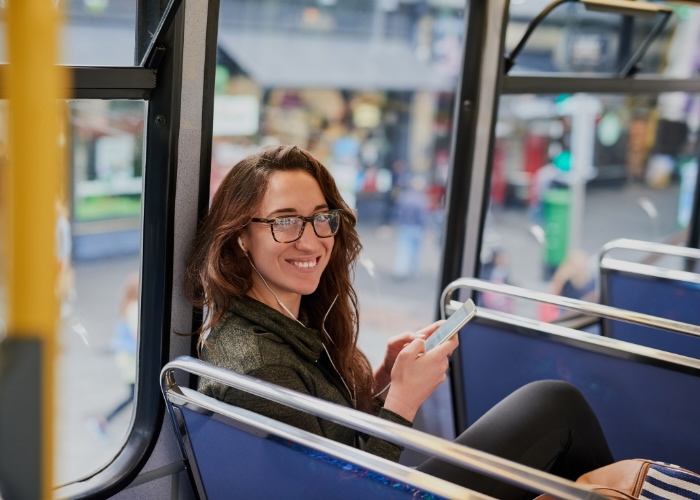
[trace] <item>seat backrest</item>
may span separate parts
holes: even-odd
[[[688,272],[662,269],[658,267],[606,258],[601,261],[601,303],[615,307],[700,326],[700,275]],[[678,333],[661,329],[649,328],[617,321],[603,320],[602,325],[602,335],[700,359],[700,336]]]
[[[631,458],[646,458],[678,464],[693,470],[700,470],[700,435],[695,432],[700,415],[700,361],[608,338],[592,335],[558,326],[487,310],[479,309],[476,316],[460,333],[460,360],[456,375],[462,386],[460,408],[467,423],[471,424],[505,396],[529,382],[545,379],[565,380],[575,385],[584,395],[597,415],[616,460]]]
[[[242,374],[235,373],[184,355],[168,363],[161,371],[160,383],[192,481],[199,496],[211,498],[246,496],[257,498],[291,497],[334,498],[447,498],[482,499],[487,497],[456,485],[249,411],[224,403],[177,384],[174,372],[179,371],[211,379],[223,384],[331,421],[470,470],[487,475],[538,493],[547,493],[565,500],[592,500],[603,497],[570,481],[359,411],[335,404]]]
[[[482,499],[487,497],[405,467],[308,433],[239,408],[225,404],[186,388],[179,388],[178,393],[169,393],[170,410],[176,424],[178,436],[200,498],[346,498],[350,499],[464,498]]]

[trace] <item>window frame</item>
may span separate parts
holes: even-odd
[[[160,436],[164,430],[165,406],[158,382],[161,368],[169,361],[173,347],[171,328],[173,287],[176,194],[184,63],[185,4],[181,0],[138,0],[135,61],[144,61],[143,65],[131,67],[71,67],[73,78],[70,99],[146,100],[147,111],[144,132],[144,152],[141,226],[139,329],[137,364],[136,396],[132,425],[121,449],[101,470],[55,489],[56,496],[62,498],[104,498],[152,479],[184,470],[184,462],[176,460],[158,470],[139,475],[163,437],[175,440],[174,436]],[[213,119],[214,81],[219,5],[219,0],[209,0],[206,7],[207,25],[206,31],[204,89],[201,103],[202,117],[200,162],[201,168],[197,207],[197,219],[207,208],[209,175],[211,159],[211,130]],[[194,354],[194,338],[188,340],[185,354]],[[0,95],[2,91],[2,72],[0,68]]]

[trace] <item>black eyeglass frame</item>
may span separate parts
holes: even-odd
[[[306,217],[304,216],[296,215],[282,216],[271,219],[263,218],[251,218],[251,222],[265,224],[269,225],[273,239],[279,243],[292,243],[300,239],[302,236],[307,223],[311,223],[315,235],[320,238],[328,238],[336,235],[340,229],[343,210],[341,209],[332,209]],[[286,219],[288,218],[295,218],[301,220],[302,224],[298,236],[290,241],[280,241],[276,238],[273,227],[274,223],[279,219]],[[317,217],[326,215],[335,213],[338,217],[338,227],[336,231],[327,236],[322,236],[318,234],[315,224]]]

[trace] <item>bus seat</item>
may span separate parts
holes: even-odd
[[[461,402],[456,403],[462,412],[462,421],[470,425],[505,396],[529,382],[545,379],[565,380],[578,387],[597,414],[615,459],[646,458],[677,464],[693,470],[700,470],[700,435],[694,432],[700,415],[700,360],[694,359],[609,338],[596,336],[559,326],[479,308],[476,317],[460,331],[459,358],[456,377],[462,386]]]
[[[664,269],[660,267],[608,258],[603,258],[600,265],[601,285],[601,303],[615,307],[696,325],[700,325],[700,275],[684,271]],[[700,359],[700,336],[650,328],[616,321],[602,320],[602,335]]]
[[[315,443],[310,439],[296,439],[277,428],[286,427],[270,420],[263,425],[260,416],[241,409],[228,406],[226,414],[208,411],[189,402],[183,405],[173,403],[173,410],[193,478],[201,497],[210,499],[238,497],[243,498],[387,498],[391,499],[444,497],[449,498],[486,498],[467,493],[449,483],[434,485],[441,480],[426,476],[417,481],[415,477],[424,475],[413,470],[366,455],[358,459],[349,449],[343,450],[335,443]],[[208,398],[192,391],[193,399]],[[235,414],[241,419],[231,418]],[[213,400],[209,404],[219,403]]]
[[[177,385],[174,375],[175,369],[210,378],[237,388],[377,436],[387,438],[402,445],[511,482],[538,492],[546,492],[568,499],[590,499],[591,492],[577,486],[572,482],[409,428],[242,375],[233,373],[189,357],[181,357],[165,365],[161,373],[161,387],[194,488],[200,498],[329,498],[398,499],[407,498],[484,499],[488,497],[415,470],[214,399],[191,389]]]

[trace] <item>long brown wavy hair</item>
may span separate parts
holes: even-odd
[[[323,319],[337,294],[337,299],[325,320],[325,329],[333,340],[327,347],[334,364],[348,385],[355,388],[358,408],[367,411],[374,410],[373,394],[375,389],[371,367],[366,357],[357,347],[358,331],[358,300],[352,284],[351,274],[362,247],[355,229],[356,218],[341,196],[331,175],[325,167],[308,152],[293,145],[264,147],[237,163],[224,178],[213,199],[210,210],[204,220],[195,242],[185,276],[185,295],[196,307],[209,309],[207,317],[199,331],[198,348],[202,345],[204,332],[218,324],[227,312],[232,301],[242,298],[252,287],[252,267],[237,243],[237,239],[256,212],[267,190],[271,174],[281,171],[306,171],[318,182],[329,209],[343,209],[343,218],[340,231],[336,234],[333,249],[327,266],[322,275],[317,289],[309,295],[302,297],[301,308],[309,318],[309,327],[321,330]]]

